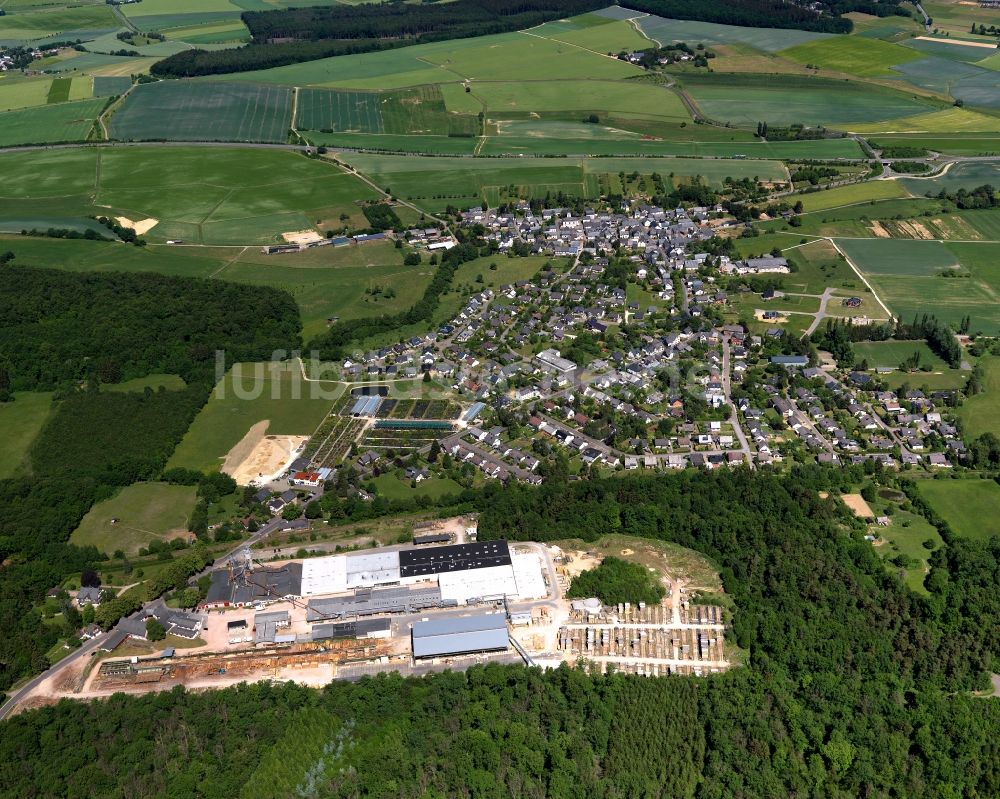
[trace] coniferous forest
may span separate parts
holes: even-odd
[[[84,704],[68,703],[23,714],[4,725],[0,739],[0,793],[13,796],[218,797],[702,797],[987,797],[1000,795],[1000,701],[975,695],[986,686],[996,650],[1000,541],[973,543],[954,538],[934,556],[926,598],[915,595],[885,568],[843,507],[819,498],[819,490],[838,490],[859,476],[848,469],[801,468],[790,475],[687,472],[650,479],[631,478],[483,492],[478,499],[481,537],[554,539],[571,535],[590,540],[611,532],[669,540],[700,551],[715,561],[736,607],[731,640],[746,652],[746,665],[709,678],[643,678],[493,666],[408,680],[392,676],[329,685],[320,692],[289,685],[258,685],[192,695],[182,691]]]

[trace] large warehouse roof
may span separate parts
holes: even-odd
[[[498,540],[420,549],[406,549],[399,552],[400,573],[401,577],[429,576],[455,571],[476,569],[507,565],[511,565],[511,559],[508,543],[504,540]]]
[[[430,621],[414,623],[412,630],[412,650],[414,658],[421,658],[506,650],[509,642],[505,614],[482,614],[474,616],[447,617]]]

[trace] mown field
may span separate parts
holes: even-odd
[[[919,367],[928,367],[935,371],[949,370],[948,364],[935,354],[924,341],[889,341],[858,342],[853,345],[858,361],[866,360],[870,368],[883,367],[896,368],[915,353],[919,354],[920,360]],[[913,380],[918,381],[921,375],[914,375]]]
[[[968,479],[964,480],[945,479],[915,481],[921,495],[941,517],[947,521],[956,535],[972,539],[983,540],[1000,534],[1000,485],[991,480]]]
[[[844,206],[880,200],[907,197],[909,192],[897,181],[870,181],[861,183],[803,194],[797,197],[803,204],[804,210],[808,213],[824,211]]]
[[[32,443],[49,416],[52,406],[52,394],[40,392],[17,392],[11,401],[0,403],[0,436],[4,443],[0,450],[0,480],[12,477],[27,466],[26,458]]]
[[[110,119],[109,131],[112,138],[123,140],[215,141],[286,142],[290,128],[292,101],[290,89],[282,87],[182,81],[165,81],[136,87]]]
[[[214,148],[210,150],[186,147],[133,147],[67,151],[0,154],[0,171],[5,177],[0,189],[0,218],[49,217],[55,225],[59,218],[113,212],[133,220],[154,219],[159,222],[145,236],[152,241],[179,239],[187,243],[249,245],[280,241],[282,231],[341,229],[340,215],[347,214],[350,223],[362,228],[366,223],[358,203],[379,196],[369,186],[332,165],[291,152]]]
[[[242,364],[231,369],[215,388],[208,402],[200,412],[168,462],[168,467],[183,467],[207,472],[218,471],[230,449],[242,439],[253,425],[264,420],[269,420],[267,435],[310,435],[334,405],[334,398],[311,397],[310,385],[298,379],[298,364]]]
[[[120,548],[127,555],[134,555],[154,541],[166,540],[187,534],[188,521],[196,500],[196,487],[171,485],[163,483],[136,483],[123,489],[113,497],[97,504],[88,512],[70,538],[71,543],[81,546],[94,546],[109,555]]]

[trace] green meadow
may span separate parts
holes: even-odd
[[[11,401],[0,403],[0,436],[4,443],[0,450],[0,479],[13,478],[19,471],[28,471],[27,456],[31,445],[45,423],[52,409],[52,394],[40,392],[15,392]]]
[[[1000,535],[1000,486],[992,480],[981,479],[941,479],[916,481],[920,494],[930,505],[950,526],[956,535],[970,539],[983,540]]]
[[[140,549],[154,542],[186,535],[189,518],[195,506],[197,490],[195,486],[181,486],[162,483],[136,483],[120,490],[114,497],[94,505],[82,520],[70,539],[71,543],[80,546],[92,546],[109,555],[120,549],[128,555],[136,555]]]

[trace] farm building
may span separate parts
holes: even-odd
[[[504,614],[482,614],[474,616],[452,617],[414,623],[411,634],[412,652],[414,659],[440,657],[487,652],[507,651],[509,643],[506,620]]]

